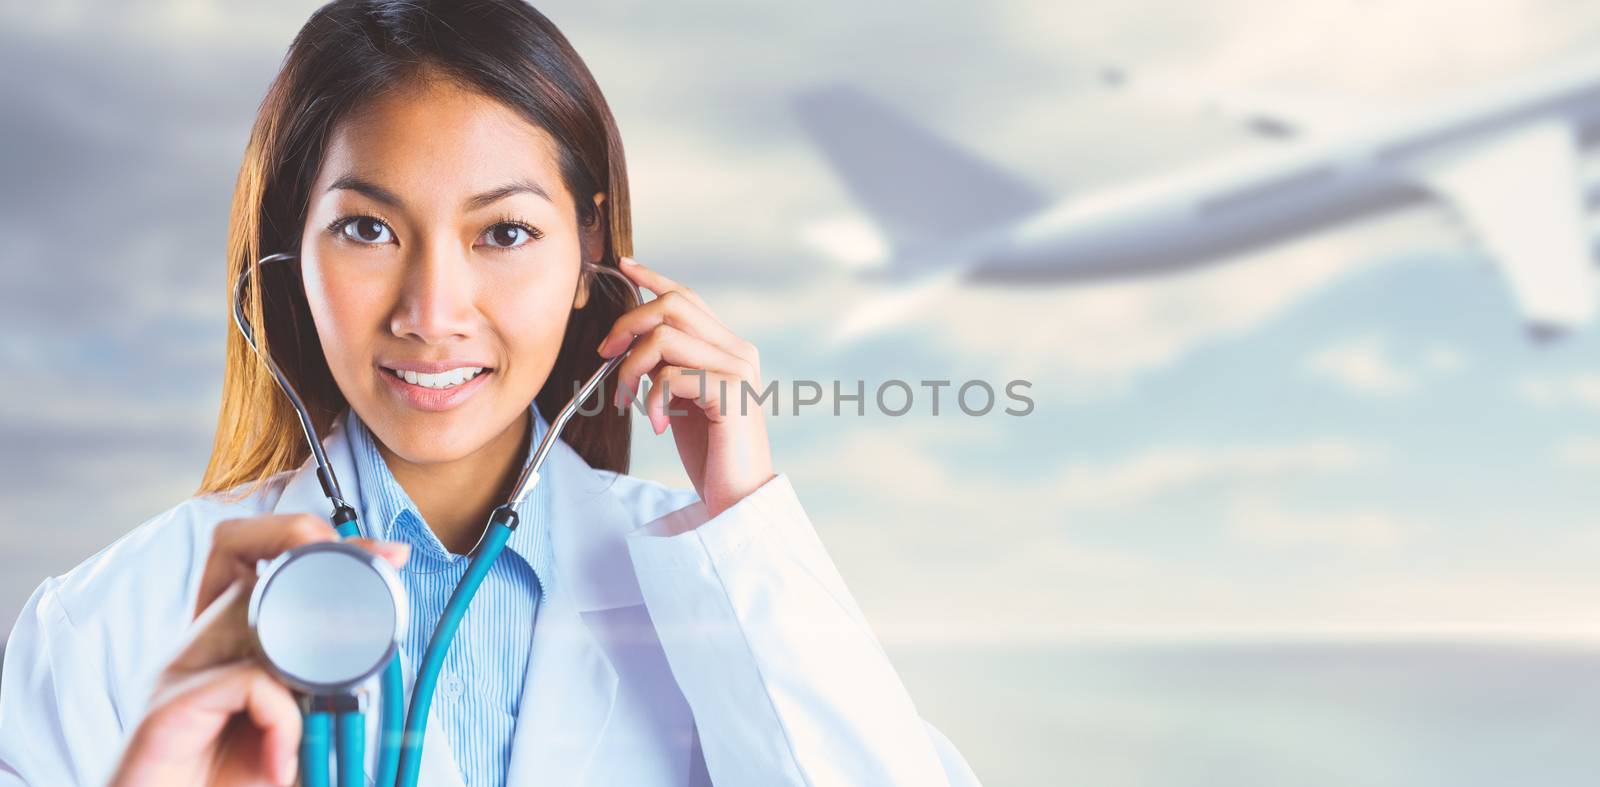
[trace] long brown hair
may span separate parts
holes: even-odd
[[[632,255],[629,193],[621,139],[611,112],[593,76],[566,39],[543,14],[519,0],[337,0],[319,8],[299,31],[264,99],[249,138],[233,195],[227,252],[229,312],[236,283],[265,254],[298,251],[311,188],[332,130],[359,102],[416,75],[425,66],[510,107],[547,132],[557,145],[562,182],[574,199],[581,227],[601,220],[606,245],[599,267],[616,269],[618,257]],[[221,492],[251,482],[247,495],[274,474],[297,467],[310,456],[293,409],[276,388],[273,378],[238,332],[229,330],[219,420],[212,454],[198,494]],[[270,265],[248,285],[246,311],[260,345],[296,384],[321,435],[347,403],[336,386],[320,348],[298,275],[269,274]],[[572,316],[550,375],[534,404],[550,420],[602,361],[594,350],[615,319],[632,304],[631,294],[610,286],[585,262],[590,297]],[[629,468],[630,422],[627,411],[602,406],[595,415],[579,414],[562,436],[591,466],[621,473]],[[607,196],[597,212],[591,196],[603,190]]]

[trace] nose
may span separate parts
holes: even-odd
[[[427,344],[441,344],[468,336],[475,312],[475,287],[470,266],[460,250],[441,245],[424,245],[405,260],[406,268],[397,302],[391,316],[391,332],[398,337],[419,340]]]

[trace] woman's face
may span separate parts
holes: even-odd
[[[311,192],[300,252],[306,293],[333,378],[355,411],[391,452],[416,465],[463,459],[498,438],[520,445],[523,416],[554,364],[571,311],[588,297],[580,276],[580,260],[598,260],[603,250],[598,221],[580,231],[572,199],[560,178],[555,145],[545,132],[502,104],[443,79],[422,78],[373,99],[335,128]]]

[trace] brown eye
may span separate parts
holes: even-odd
[[[508,222],[503,222],[488,228],[482,237],[482,241],[487,245],[497,248],[506,249],[519,247],[534,239],[539,237],[538,232],[520,224]]]
[[[345,236],[360,243],[370,244],[385,243],[392,239],[392,232],[381,220],[371,217],[363,216],[353,218],[344,224],[342,231]]]

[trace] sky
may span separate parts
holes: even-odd
[[[636,257],[700,291],[729,326],[759,345],[766,379],[863,382],[869,392],[885,380],[1030,381],[1030,414],[966,416],[947,399],[937,417],[921,401],[906,417],[834,415],[825,406],[768,417],[777,469],[788,474],[835,561],[890,652],[935,643],[1012,645],[1191,638],[1345,638],[1588,639],[1600,634],[1600,338],[1593,329],[1547,345],[1527,341],[1497,272],[1437,210],[1399,212],[1186,273],[1089,286],[958,286],[918,306],[902,323],[843,346],[824,338],[844,309],[890,295],[896,285],[863,274],[881,248],[869,221],[795,120],[793,96],[816,85],[850,84],[1061,200],[1271,147],[1205,101],[1219,95],[1327,120],[1325,133],[1576,54],[1600,41],[1600,8],[1575,2],[1135,2],[1119,3],[811,3],[803,15],[787,4],[540,3],[594,71],[622,130],[633,190]],[[228,201],[254,109],[295,31],[316,4],[291,2],[0,3],[0,361],[23,378],[0,393],[0,624],[8,624],[34,587],[193,493],[205,464],[216,412],[226,321],[223,260]],[[670,439],[638,429],[634,474],[687,486]],[[1109,89],[1099,77],[1110,66],[1128,74],[1130,89]]]

